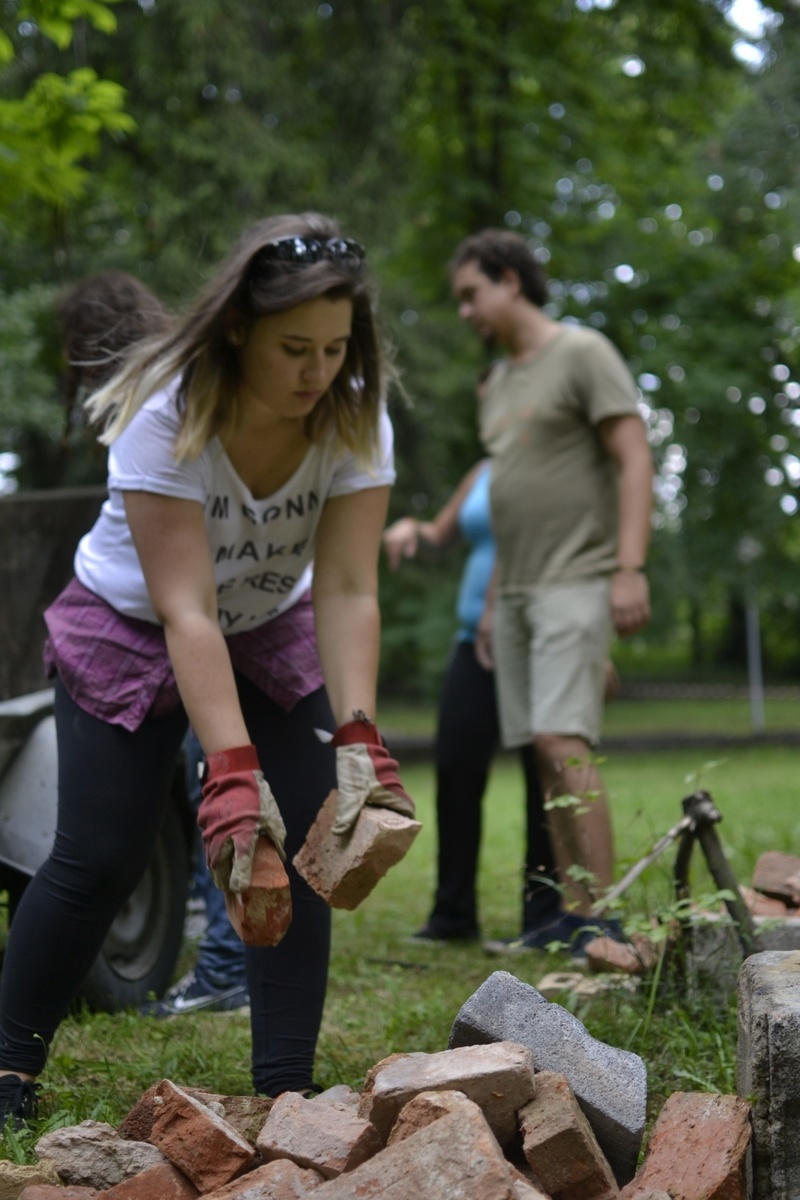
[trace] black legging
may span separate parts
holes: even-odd
[[[429,922],[442,934],[477,931],[476,880],[481,832],[482,804],[490,766],[498,747],[499,730],[494,673],[483,668],[476,660],[474,642],[457,642],[447,668],[440,699],[436,748],[438,851],[438,877],[434,908]],[[524,872],[522,926],[524,931],[552,918],[559,910],[559,892],[542,880],[556,880],[556,868],[532,744],[519,750],[525,779],[527,842]]]
[[[133,733],[90,716],[76,705],[57,680],[55,708],[59,755],[59,803],[56,839],[50,856],[26,889],[12,923],[0,984],[0,1067],[36,1075],[42,1071],[50,1043],[102,945],[117,912],[138,883],[149,860],[167,804],[173,771],[187,723],[182,707],[165,717],[149,718]],[[314,728],[335,729],[325,689],[316,691],[287,713],[239,674],[236,679],[245,722],[287,825],[287,868],[292,890],[293,918],[288,932],[278,947],[246,949],[253,1048],[253,1082],[257,1093],[272,1095],[309,1086],[325,996],[330,946],[330,909],[296,874],[290,863],[329,790],[335,786],[334,752],[318,740]]]

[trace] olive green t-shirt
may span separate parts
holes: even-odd
[[[480,435],[492,459],[491,512],[497,547],[499,589],[506,590],[560,582],[611,572],[616,560],[617,522],[616,470],[598,435],[597,426],[604,418],[638,413],[636,386],[619,352],[605,336],[594,329],[565,325],[530,361],[515,365],[506,360],[497,364],[489,378],[480,414]]]

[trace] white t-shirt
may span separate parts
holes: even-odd
[[[266,499],[255,499],[235,471],[218,438],[212,438],[198,458],[178,464],[172,452],[181,425],[173,385],[151,397],[109,449],[109,495],[92,530],[80,541],[74,558],[77,580],[125,616],[157,622],[127,522],[122,492],[141,491],[198,501],[203,505],[217,587],[220,626],[225,635],[255,628],[289,608],[310,585],[316,528],[326,499],[394,483],[393,430],[385,409],[380,414],[379,435],[380,445],[373,462],[365,467],[351,452],[336,452],[332,438],[311,445],[300,466],[282,488]]]

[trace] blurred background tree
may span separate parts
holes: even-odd
[[[755,12],[760,28],[749,38],[729,21],[730,0],[678,0],[657,7],[642,0],[444,0],[425,6],[401,0],[117,0],[4,0],[0,25],[0,450],[17,454],[21,463],[5,486],[48,487],[95,477],[80,440],[65,454],[53,301],[60,287],[89,272],[114,266],[138,274],[168,302],[179,307],[243,227],[266,213],[314,208],[334,212],[366,245],[412,408],[393,396],[399,475],[391,512],[431,515],[481,451],[474,431],[474,381],[485,356],[471,332],[459,325],[449,293],[446,263],[458,239],[484,225],[506,225],[527,235],[552,276],[551,314],[601,328],[618,344],[638,381],[660,473],[652,574],[656,613],[651,630],[619,651],[625,672],[741,670],[743,605],[755,595],[762,607],[768,668],[773,675],[800,671],[797,506],[800,466],[798,167],[800,163],[800,10],[789,0]],[[459,555],[413,565],[383,579],[385,691],[428,697],[436,684],[452,630]]]

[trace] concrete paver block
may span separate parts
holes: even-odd
[[[288,1159],[281,1159],[260,1166],[227,1185],[203,1196],[203,1200],[303,1200],[325,1182],[324,1177],[314,1170],[303,1168]]]
[[[650,1137],[644,1164],[637,1177],[622,1190],[623,1200],[642,1200],[647,1195],[660,1190],[679,1200],[748,1200],[746,1161],[750,1136],[749,1105],[739,1097],[706,1093],[673,1093],[663,1106]]]
[[[800,951],[782,952],[752,954],[743,964],[739,976],[737,1071],[737,1092],[753,1100],[753,1191],[758,1200],[782,1200],[800,1195],[800,1013]]]
[[[619,1193],[612,1171],[565,1077],[554,1072],[542,1071],[536,1077],[536,1096],[518,1113],[525,1157],[546,1190],[556,1200],[571,1200],[578,1195],[584,1200],[617,1200]]]
[[[334,790],[329,794],[308,834],[304,844],[293,859],[294,866],[309,885],[333,907],[350,910],[354,909],[363,901],[389,869],[404,857],[422,827],[420,823],[386,808],[366,805],[362,810],[353,829],[345,835],[336,835],[332,833],[338,793]]]
[[[266,1160],[289,1158],[302,1167],[315,1169],[328,1180],[350,1170],[375,1154],[383,1147],[384,1142],[370,1121],[358,1115],[350,1105],[331,1102],[321,1103],[307,1099],[297,1093],[287,1092],[277,1098],[256,1143],[261,1156]]]
[[[387,1148],[352,1171],[324,1184],[313,1193],[315,1200],[364,1200],[368,1197],[379,1197],[383,1200],[418,1200],[422,1197],[443,1200],[515,1200],[508,1164],[482,1114],[476,1108],[468,1116],[462,1112],[443,1117],[411,1136]]]
[[[201,1192],[209,1192],[227,1183],[247,1169],[255,1158],[255,1152],[249,1142],[215,1112],[199,1102],[169,1080],[164,1078],[157,1086],[156,1099],[157,1108],[150,1136],[151,1140],[175,1166],[187,1176]]]
[[[687,969],[690,975],[695,975],[723,993],[731,994],[735,992],[743,956],[735,926],[727,915],[710,914],[693,922],[687,936]],[[791,916],[784,920],[755,915],[753,921],[761,952],[779,952],[800,951],[800,918]]]
[[[85,1121],[77,1125],[58,1128],[42,1136],[35,1145],[35,1151],[40,1161],[51,1161],[61,1180],[67,1184],[107,1189],[166,1159],[157,1147],[148,1143],[123,1139],[110,1123]]]
[[[432,1054],[414,1053],[394,1056],[377,1064],[368,1072],[359,1111],[373,1123],[385,1141],[401,1110],[417,1093],[432,1091],[460,1091],[477,1104],[499,1142],[505,1145],[517,1132],[517,1111],[535,1095],[533,1055],[527,1047],[509,1042],[488,1045],[469,1045]]]
[[[455,1047],[509,1040],[531,1048],[536,1070],[551,1070],[565,1075],[620,1185],[633,1177],[644,1130],[647,1092],[646,1068],[640,1056],[604,1044],[591,1036],[579,1020],[565,1009],[546,1000],[535,988],[505,971],[494,972],[464,1004],[453,1023],[449,1045]]]

